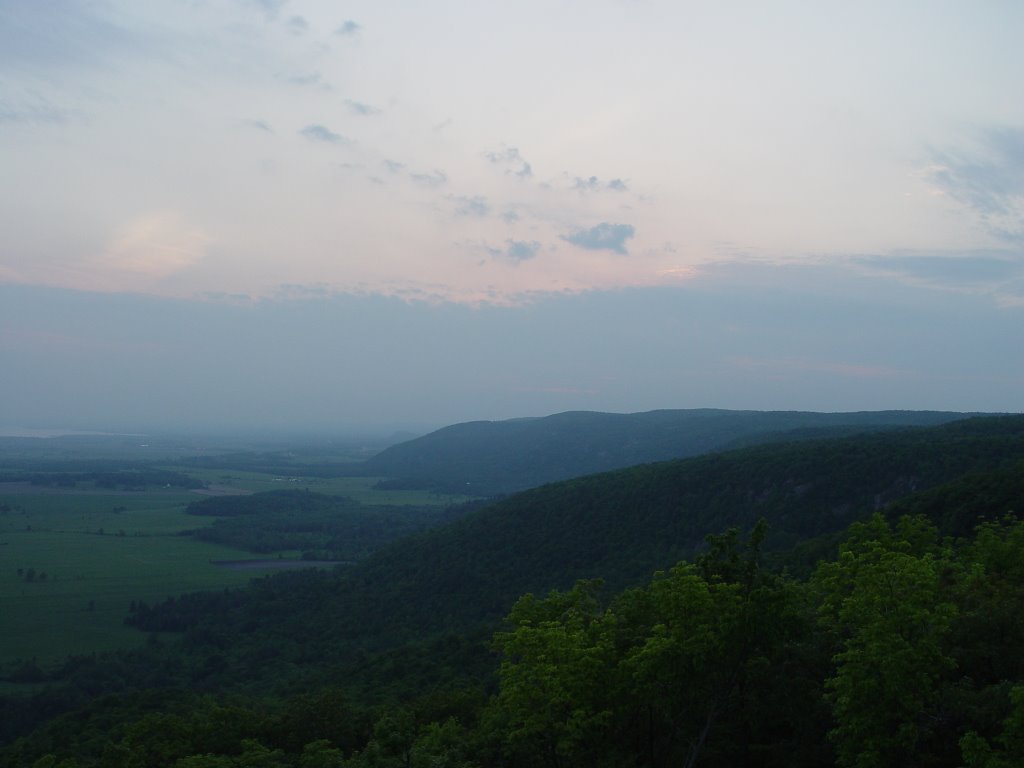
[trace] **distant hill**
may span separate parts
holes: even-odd
[[[733,447],[780,440],[811,439],[906,426],[933,426],[964,418],[967,414],[929,411],[892,411],[837,413],[786,411],[737,411],[714,409],[664,410],[627,414],[575,411],[543,417],[460,423],[388,448],[367,460],[360,470],[368,475],[390,478],[386,486],[421,488],[486,496],[506,494],[565,479],[667,459],[684,458]]]

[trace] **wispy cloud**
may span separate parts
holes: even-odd
[[[298,35],[305,34],[309,29],[309,23],[303,16],[296,15],[289,18],[285,25],[289,32]]]
[[[349,37],[357,35],[364,27],[353,20],[345,20],[335,31],[336,35]]]
[[[456,205],[456,212],[458,215],[482,217],[488,215],[491,209],[486,197],[480,196],[461,196],[449,195],[448,198]]]
[[[265,121],[257,119],[245,119],[240,121],[242,126],[255,129],[263,132],[272,133],[274,132],[270,125]]]
[[[592,176],[585,178],[577,176],[573,178],[572,189],[582,192],[591,192],[605,190],[620,192],[628,191],[628,187],[625,181],[619,178],[616,178],[609,181],[603,181],[596,176]]]
[[[47,102],[38,101],[34,103],[17,105],[4,101],[0,101],[0,124],[15,124],[19,123],[32,125],[49,124],[63,124],[68,122],[71,112],[53,106]]]
[[[288,0],[243,0],[243,4],[263,11],[268,20],[276,18],[283,7],[287,4]]]
[[[535,257],[542,247],[540,242],[534,241],[519,241],[511,239],[506,239],[504,247],[495,247],[484,244],[482,248],[494,259],[507,261],[517,264],[526,261]]]
[[[381,113],[381,110],[371,105],[349,99],[345,99],[345,103],[351,113],[360,116],[367,116]]]
[[[305,127],[298,132],[312,141],[336,144],[344,144],[348,143],[348,139],[320,124],[313,124]]]
[[[447,175],[443,170],[436,169],[432,172],[428,173],[410,173],[409,178],[413,181],[421,185],[433,188],[437,188],[447,183],[448,179]]]
[[[513,175],[520,178],[530,178],[533,174],[532,168],[529,162],[527,162],[516,147],[503,147],[499,150],[486,152],[485,156],[491,163],[503,166],[506,174]]]
[[[571,234],[561,236],[561,239],[579,247],[590,250],[606,250],[625,255],[627,254],[626,241],[634,236],[636,230],[632,225],[603,222],[591,228],[579,230]]]
[[[284,77],[285,81],[291,84],[299,86],[320,86],[326,88],[330,88],[324,83],[320,72],[316,71],[306,72],[291,75]]]
[[[505,256],[509,259],[516,262],[520,262],[534,258],[541,248],[541,244],[536,241],[518,241],[510,239],[506,241]]]
[[[976,216],[980,224],[993,235],[1009,242],[1024,243],[1024,127],[988,129],[979,135],[974,146],[965,149],[933,151],[933,164],[929,171],[932,182],[942,191],[964,206]]]

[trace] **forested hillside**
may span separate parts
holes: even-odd
[[[3,738],[25,737],[0,751],[0,766],[113,766],[522,766],[661,765],[858,766],[1011,766],[1024,759],[1024,631],[1018,618],[1024,601],[1024,525],[1006,515],[1021,508],[1024,471],[1024,417],[991,417],[934,427],[754,448],[602,474],[528,491],[387,547],[343,572],[301,571],[262,578],[245,590],[189,595],[158,606],[135,605],[130,622],[151,633],[151,645],[137,652],[71,660],[59,671],[21,671],[49,689],[2,703]],[[822,557],[807,568],[808,550]]]
[[[615,588],[627,586],[696,552],[706,535],[734,525],[747,529],[763,516],[770,524],[769,548],[778,549],[839,530],[893,501],[970,473],[1017,465],[1024,457],[1024,417],[994,417],[969,420],[927,429],[911,429],[823,441],[766,446],[648,465],[567,481],[523,492],[446,526],[406,540],[375,555],[353,574],[345,595],[354,610],[371,618],[346,631],[359,633],[423,622],[433,626],[502,614],[518,593],[570,586],[575,579],[600,577]]]
[[[931,426],[962,418],[966,415],[947,412],[897,411],[837,413],[735,411],[712,409],[693,409],[624,414],[589,412],[567,412],[546,417],[457,424],[391,447],[370,458],[359,471],[390,478],[393,487],[414,487],[486,495],[504,494],[552,482],[639,464],[693,456],[738,445],[769,441],[817,438],[903,426]]]

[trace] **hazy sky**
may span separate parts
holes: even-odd
[[[1024,6],[1017,2],[661,2],[654,0],[359,2],[253,0],[137,2],[0,0],[0,424],[89,428],[264,424],[278,428],[441,423],[585,409],[631,411],[662,407],[1021,410],[1024,399],[1024,101],[1019,97]]]

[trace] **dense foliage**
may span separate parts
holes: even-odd
[[[190,489],[201,488],[203,483],[188,475],[179,472],[149,467],[129,468],[120,468],[113,469],[66,471],[6,471],[0,475],[0,482],[24,482],[43,487],[73,488],[82,483],[91,483],[97,488],[112,490],[139,488],[147,486],[163,486]]]
[[[905,517],[892,526],[878,515],[851,527],[836,559],[823,561],[813,576],[801,582],[764,569],[759,556],[765,530],[760,524],[745,542],[734,531],[712,538],[704,555],[657,574],[648,583],[604,598],[600,582],[583,582],[540,598],[526,594],[515,604],[493,643],[500,656],[496,689],[488,696],[463,677],[456,686],[406,691],[403,703],[369,706],[354,702],[342,684],[268,697],[213,697],[195,692],[151,691],[103,697],[0,752],[0,765],[77,766],[486,766],[852,766],[1012,766],[1024,761],[1024,628],[1018,619],[1024,598],[1024,524],[1012,518],[982,524],[971,538],[944,540],[926,519]],[[445,657],[443,647],[420,647],[424,656]]]

